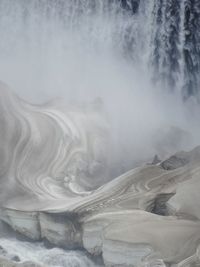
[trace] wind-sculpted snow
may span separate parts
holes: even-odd
[[[41,106],[31,105],[20,99],[15,95],[5,86],[1,84],[0,89],[0,166],[1,204],[15,208],[22,208],[27,202],[31,204],[33,209],[43,200],[47,202],[57,200],[68,201],[67,198],[87,195],[88,191],[104,183],[107,177],[108,128],[101,115],[101,101],[99,100],[87,107],[71,107],[67,109],[63,107],[59,108],[58,105],[51,103]]]
[[[1,211],[1,219],[7,223],[15,230],[30,238],[37,240],[44,238],[55,245],[70,248],[74,247],[78,248],[83,247],[91,254],[97,256],[102,255],[105,266],[126,266],[130,267],[159,266],[187,266],[198,266],[199,261],[200,225],[198,217],[200,213],[199,207],[197,203],[199,198],[198,193],[199,183],[198,178],[200,174],[199,161],[200,163],[200,148],[197,148],[190,152],[180,153],[161,163],[163,165],[149,165],[135,169],[117,178],[96,190],[89,195],[72,201],[53,208],[46,213],[42,212],[24,212],[5,209]],[[169,211],[163,216],[151,213],[160,211],[154,207],[161,201],[160,195],[171,195],[171,200],[165,199],[165,209]],[[172,166],[174,157],[176,159],[172,169],[167,170],[161,166]],[[181,159],[182,165],[177,165],[177,159]]]
[[[70,249],[86,249],[92,256],[101,257],[105,267],[126,267],[169,266],[184,267],[198,266],[200,259],[199,249],[200,241],[200,210],[199,206],[200,146],[189,152],[179,152],[167,159],[154,165],[150,164],[136,168],[108,182],[94,190],[86,191],[78,171],[74,173],[74,182],[57,175],[57,166],[65,166],[70,169],[70,155],[77,155],[77,151],[83,152],[84,158],[92,152],[85,143],[79,139],[86,136],[91,126],[91,112],[80,110],[71,117],[68,112],[58,111],[54,105],[39,106],[33,106],[22,101],[12,94],[8,89],[4,88],[1,92],[1,122],[4,127],[0,129],[5,141],[1,143],[2,151],[1,195],[8,196],[1,204],[0,217],[2,221],[11,226],[13,230],[35,241],[44,240],[55,246]],[[93,137],[100,134],[101,146],[96,148],[100,149],[105,141],[107,133],[99,117],[93,109],[92,114],[100,120],[97,128],[92,127]],[[73,141],[73,133],[79,142],[72,143],[69,150],[68,142],[64,150],[57,145],[62,139],[63,133],[67,133]],[[73,168],[80,170],[77,158],[73,157]],[[46,159],[40,148],[42,147],[48,155]],[[51,142],[51,149],[47,149],[46,144]],[[87,182],[85,175],[85,169],[83,167],[84,178]],[[9,127],[9,133],[5,131],[6,127]],[[64,159],[63,151],[69,151],[65,155]],[[60,164],[65,160],[68,164]],[[49,132],[54,130],[54,136]],[[101,168],[102,176],[105,170]],[[14,148],[11,153],[10,146]]]

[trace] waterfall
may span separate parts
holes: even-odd
[[[199,31],[200,19],[200,5],[198,0],[171,1],[163,0],[146,1],[132,0],[86,0],[66,1],[60,0],[50,1],[0,0],[0,33],[1,37],[0,50],[1,61],[0,66],[1,79],[5,80],[16,87],[21,88],[22,75],[27,76],[24,80],[28,89],[39,87],[47,91],[52,87],[62,88],[68,84],[77,88],[77,82],[72,77],[77,68],[76,59],[86,61],[92,53],[101,55],[105,58],[111,55],[116,58],[120,55],[133,64],[137,63],[143,71],[149,72],[152,80],[167,90],[180,92],[184,99],[198,95],[200,57],[199,48],[200,35]],[[75,63],[69,69],[68,61]],[[41,82],[35,83],[36,78]],[[51,81],[48,80],[51,75]]]
[[[44,94],[44,99],[55,95],[45,95],[46,91],[55,91],[55,88],[62,93],[67,91],[67,96],[72,95],[77,88],[90,87],[96,88],[97,84],[92,85],[85,81],[84,74],[90,77],[95,74],[95,69],[90,66],[99,62],[99,66],[103,64],[108,67],[113,58],[125,56],[133,58],[138,54],[136,51],[138,46],[137,41],[138,30],[136,20],[131,10],[132,4],[118,1],[84,0],[83,1],[75,0],[64,1],[62,0],[51,1],[45,0],[44,1],[36,0],[27,1],[23,0],[0,0],[0,33],[1,37],[0,50],[1,63],[0,64],[0,78],[8,83],[14,88],[19,91],[25,86],[29,92],[22,92],[31,99],[30,95],[36,90],[41,97]],[[133,4],[135,11],[136,12],[137,7]],[[77,72],[79,76],[77,81]]]

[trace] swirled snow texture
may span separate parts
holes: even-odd
[[[101,103],[99,99],[88,107],[76,108],[72,107],[68,109],[64,108],[59,108],[54,104],[50,103],[43,106],[31,105],[23,101],[13,94],[5,85],[1,84],[0,89],[0,164],[1,204],[7,205],[12,208],[23,207],[30,204],[34,210],[44,200],[46,209],[50,202],[52,206],[55,201],[61,201],[67,203],[68,199],[72,199],[76,197],[81,197],[88,194],[90,190],[104,183],[106,178],[107,173],[108,135],[107,125],[102,118],[101,113]]]

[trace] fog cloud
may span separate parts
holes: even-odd
[[[53,6],[48,11],[45,5],[34,5],[34,1],[12,1],[0,1],[0,34],[1,38],[0,51],[0,79],[6,83],[23,98],[34,103],[41,103],[54,98],[60,98],[67,105],[73,103],[89,103],[98,97],[102,99],[104,106],[104,113],[109,123],[111,138],[113,144],[111,154],[114,165],[121,164],[120,168],[126,170],[136,165],[140,162],[151,160],[155,154],[159,154],[161,158],[180,149],[187,149],[197,143],[199,128],[193,103],[183,103],[178,93],[168,93],[162,85],[156,86],[152,83],[150,76],[151,69],[148,65],[147,53],[149,44],[145,44],[140,40],[146,29],[142,31],[140,18],[128,15],[120,14],[118,6],[113,7],[113,11],[107,11],[100,5],[94,14],[89,7],[85,6],[83,10],[78,12],[76,7],[69,6],[59,11],[59,7]],[[131,49],[128,45],[131,40],[133,44]]]

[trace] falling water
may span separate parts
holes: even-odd
[[[108,0],[104,1],[98,0],[69,1],[59,0],[51,1],[29,0],[0,0],[0,34],[1,38],[0,49],[1,60],[0,65],[0,78],[13,86],[16,90],[21,91],[28,97],[34,96],[38,101],[38,95],[43,99],[50,96],[55,96],[55,87],[59,96],[61,92],[76,98],[84,88],[94,95],[99,95],[105,85],[98,86],[100,79],[97,74],[100,68],[113,69],[113,65],[118,66],[122,59],[129,61],[133,70],[134,64],[143,73],[148,72],[155,82],[161,81],[163,87],[169,90],[181,91],[184,98],[198,94],[198,90],[200,66],[200,49],[199,45],[200,35],[199,31],[200,19],[200,5],[198,0],[181,0],[173,1],[161,0],[157,1],[143,0]],[[95,77],[95,83],[85,81],[85,76]],[[102,79],[106,78],[107,74],[103,73]],[[92,91],[87,87],[93,87]]]
[[[53,248],[49,249],[45,248],[43,244],[39,243],[32,243],[24,241],[19,241],[13,238],[12,239],[4,238],[0,238],[0,245],[3,251],[8,251],[7,258],[13,259],[21,262],[22,263],[28,262],[32,262],[40,264],[44,264],[45,266],[54,267],[100,267],[100,265],[97,265],[86,256],[83,252],[73,251],[67,251],[57,248]]]
[[[38,0],[30,1],[21,0],[17,1],[13,0],[0,0],[0,33],[1,37],[0,52],[1,61],[0,66],[1,79],[3,79],[19,92],[23,91],[23,95],[29,98],[33,97],[37,101],[40,95],[40,100],[45,100],[49,97],[60,95],[73,96],[76,98],[85,90],[87,94],[98,95],[104,85],[102,85],[101,78],[106,78],[106,73],[99,74],[99,70],[103,68],[110,68],[114,69],[113,64],[114,59],[119,66],[119,57],[126,55],[134,58],[137,54],[138,30],[136,21],[131,12],[123,12],[119,1],[99,1],[101,0],[67,1],[60,0],[54,1],[42,1]],[[86,80],[85,77],[90,77],[91,81]],[[94,93],[90,88],[93,88]]]

